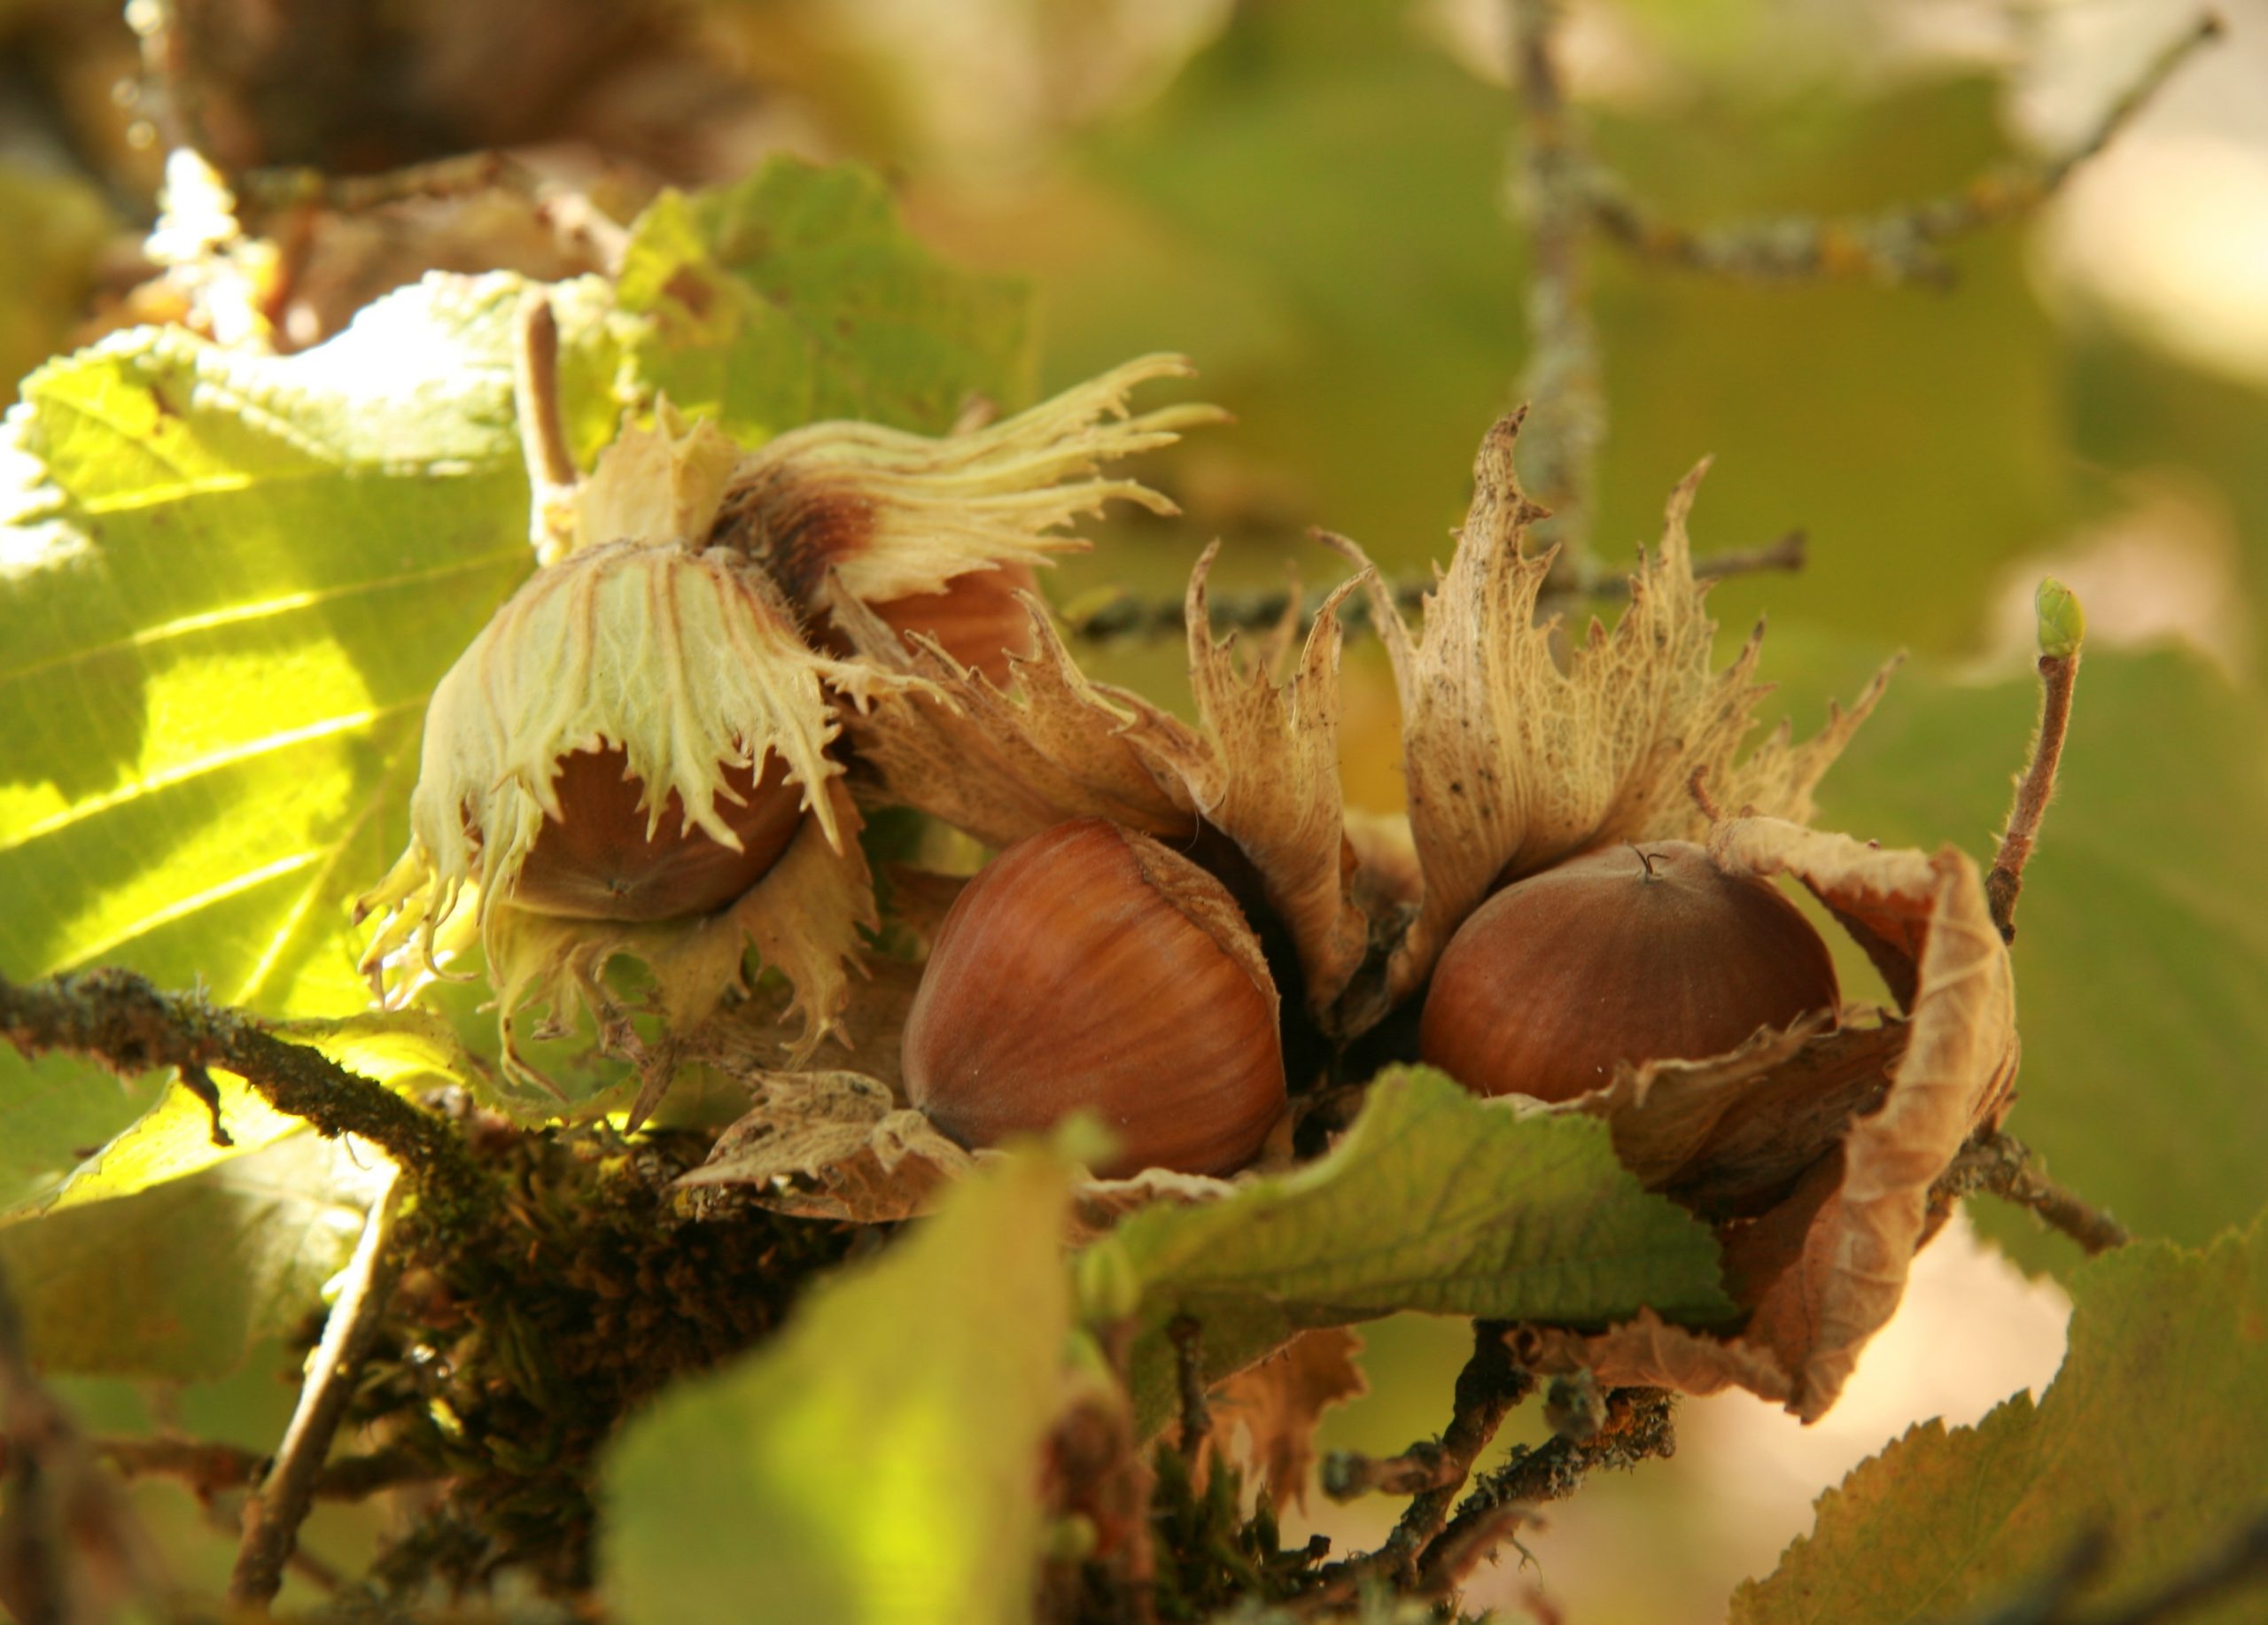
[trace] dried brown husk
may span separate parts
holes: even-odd
[[[1838,1396],[1864,1345],[1895,1313],[1915,1253],[1931,1233],[1930,1190],[1970,1135],[1996,1124],[2008,1106],[2018,1057],[2011,960],[1990,914],[1977,864],[1959,851],[1889,851],[1774,818],[1742,818],[1718,827],[1709,842],[1717,861],[1741,872],[1798,880],[1838,914],[1868,921],[1878,951],[1892,959],[1891,988],[1910,988],[1902,1016],[1845,1029],[1861,1036],[1838,1054],[1837,1030],[1767,1034],[1720,1061],[1637,1069],[1574,1108],[1604,1114],[1649,1183],[1675,1193],[1705,1192],[1720,1204],[1779,1186],[1784,1192],[1768,1207],[1723,1229],[1731,1286],[1749,1316],[1740,1333],[1724,1339],[1667,1326],[1651,1315],[1596,1335],[1532,1326],[1514,1334],[1516,1350],[1539,1371],[1588,1367],[1604,1382],[1652,1384],[1702,1394],[1736,1385],[1780,1402],[1807,1421],[1822,1415]],[[1821,1076],[1843,1080],[1823,1115],[1815,1104],[1775,1134],[1764,1108]],[[1861,1078],[1892,1038],[1899,1041],[1877,1105]],[[1791,1181],[1788,1163],[1817,1139],[1829,1141]],[[1833,1110],[1850,1109],[1847,1129],[1833,1133]]]
[[[1526,551],[1532,527],[1546,514],[1520,491],[1512,463],[1520,416],[1500,419],[1485,439],[1475,464],[1476,492],[1450,565],[1425,601],[1423,636],[1413,634],[1374,572],[1367,578],[1375,621],[1388,649],[1403,710],[1409,824],[1425,887],[1414,918],[1387,964],[1386,995],[1396,1002],[1422,985],[1451,934],[1495,887],[1586,851],[1624,841],[1701,837],[1709,823],[1688,789],[1698,772],[1725,805],[1802,820],[1811,814],[1810,792],[1880,696],[1879,676],[1848,712],[1834,707],[1820,736],[1797,746],[1786,723],[1743,756],[1757,704],[1770,688],[1754,681],[1761,628],[1723,671],[1713,669],[1713,624],[1692,571],[1686,523],[1703,470],[1688,477],[1671,499],[1662,546],[1632,576],[1629,606],[1611,633],[1596,620],[1561,660],[1553,649],[1559,620],[1535,613],[1554,554]],[[1368,564],[1355,543],[1333,539],[1357,564]]]
[[[1226,1380],[1208,1396],[1209,1444],[1217,1456],[1240,1468],[1249,1487],[1255,1476],[1274,1508],[1306,1507],[1307,1490],[1315,1458],[1315,1434],[1324,1411],[1363,1396],[1369,1388],[1358,1359],[1363,1346],[1358,1334],[1348,1327],[1325,1327],[1301,1333],[1278,1349]]]
[[[1355,851],[1347,838],[1337,772],[1339,609],[1353,583],[1332,596],[1301,642],[1293,616],[1263,641],[1256,661],[1240,667],[1231,639],[1214,639],[1205,610],[1205,583],[1216,549],[1208,548],[1193,571],[1188,595],[1191,671],[1200,720],[1193,728],[1131,691],[1093,683],[1080,671],[1037,601],[1030,602],[1035,650],[1005,689],[919,637],[908,648],[878,618],[851,605],[837,614],[855,648],[882,668],[920,681],[944,702],[879,706],[852,725],[860,760],[875,773],[882,797],[930,813],[991,845],[1004,847],[1076,817],[1099,816],[1169,842],[1187,842],[1207,827],[1226,837],[1250,864],[1265,902],[1287,928],[1305,973],[1310,1010],[1327,1019],[1369,946],[1370,920],[1355,900]]]

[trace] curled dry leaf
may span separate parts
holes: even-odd
[[[749,1079],[755,1093],[751,1111],[721,1134],[707,1161],[679,1179],[680,1189],[743,1186],[761,1205],[796,1215],[865,1223],[891,1222],[927,1212],[947,1183],[976,1165],[972,1155],[937,1132],[922,1114],[902,1106],[881,1081],[849,1071],[761,1074]]]
[[[1324,1410],[1360,1397],[1369,1390],[1359,1360],[1363,1344],[1352,1328],[1329,1327],[1301,1333],[1278,1351],[1226,1380],[1211,1395],[1208,1403],[1213,1449],[1250,1477],[1256,1473],[1273,1506],[1305,1508],[1307,1489],[1315,1458],[1314,1435]]]
[[[1903,982],[1914,990],[1904,1017],[1835,1033],[1765,1034],[1734,1055],[1700,1065],[1641,1069],[1570,1109],[1595,1109],[1613,1122],[1618,1143],[1646,1161],[1649,1180],[1677,1193],[1685,1183],[1738,1212],[1743,1193],[1787,1186],[1771,1208],[1728,1225],[1722,1234],[1735,1291],[1751,1315],[1740,1334],[1723,1340],[1670,1326],[1650,1316],[1596,1335],[1529,1327],[1515,1333],[1517,1351],[1539,1371],[1588,1367],[1605,1383],[1665,1385],[1697,1394],[1741,1385],[1814,1420],[1834,1403],[1864,1345],[1895,1312],[1915,1251],[1928,1236],[1930,1189],[1972,1132],[1997,1123],[2009,1103],[2017,1056],[2012,970],[1973,861],[1959,851],[1885,851],[1775,819],[1743,818],[1720,827],[1710,844],[1720,864],[1759,875],[1787,875],[1810,888],[1838,914],[1873,922],[1881,952],[1902,953]],[[1771,1103],[1794,1097],[1808,1078],[1852,1116],[1840,1134],[1806,1115],[1786,1138],[1772,1132]],[[1790,1153],[1819,1135],[1834,1141],[1789,1186]],[[1711,1110],[1729,1077],[1745,1077],[1725,1112]],[[1888,1061],[1887,1086],[1872,1107],[1870,1070]]]
[[[1450,566],[1425,601],[1423,636],[1413,635],[1375,574],[1369,579],[1374,618],[1390,654],[1403,711],[1410,825],[1425,887],[1416,916],[1387,965],[1386,998],[1396,1002],[1422,984],[1454,930],[1495,886],[1594,848],[1627,840],[1700,838],[1708,823],[1688,792],[1694,774],[1704,771],[1723,804],[1796,819],[1809,815],[1811,790],[1879,697],[1880,677],[1847,713],[1837,708],[1819,737],[1796,746],[1785,724],[1744,758],[1739,752],[1766,687],[1753,681],[1761,629],[1724,671],[1713,670],[1713,625],[1693,573],[1686,525],[1702,469],[1682,482],[1671,500],[1662,547],[1633,576],[1629,607],[1611,634],[1598,622],[1561,658],[1554,650],[1557,618],[1536,618],[1537,603],[1553,554],[1526,552],[1527,534],[1544,512],[1519,490],[1512,462],[1520,415],[1500,419],[1484,440],[1475,465],[1476,492]],[[1369,564],[1354,542],[1332,540],[1356,564]]]

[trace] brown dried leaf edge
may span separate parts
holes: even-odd
[[[2013,978],[2008,949],[1992,923],[1977,866],[1959,851],[1890,851],[1775,819],[1743,818],[1718,827],[1710,844],[1720,864],[1760,876],[1790,875],[1808,888],[1881,956],[1892,989],[1911,988],[1905,1020],[1846,1020],[1837,1031],[1768,1035],[1720,1061],[1642,1068],[1572,1108],[1596,1111],[1612,1124],[1619,1152],[1650,1182],[1675,1193],[1736,1191],[1784,1176],[1788,1149],[1807,1132],[1799,1119],[1775,1136],[1754,1133],[1758,1103],[1789,1100],[1788,1079],[1831,1080],[1826,1094],[1854,1108],[1867,1105],[1867,1056],[1891,1061],[1881,1101],[1833,1136],[1771,1208],[1722,1226],[1731,1289],[1751,1314],[1740,1333],[1723,1339],[1669,1326],[1651,1313],[1597,1334],[1525,1326],[1510,1334],[1520,1361],[1542,1372],[1588,1368],[1606,1383],[1655,1385],[1700,1395],[1738,1385],[1814,1421],[1835,1402],[1866,1343],[1895,1313],[1915,1250],[1928,1237],[1930,1188],[1973,1131],[1996,1123],[2008,1106],[2017,1059]]]

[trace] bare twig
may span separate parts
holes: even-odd
[[[129,1597],[154,1600],[162,1589],[156,1556],[140,1526],[99,1468],[73,1419],[42,1382],[31,1362],[27,1329],[4,1274],[0,1274],[0,1610],[23,1625],[67,1625],[104,1613]]]
[[[1511,66],[1521,113],[1520,182],[1534,256],[1527,302],[1530,350],[1518,393],[1532,409],[1520,445],[1534,497],[1552,512],[1540,533],[1562,548],[1551,569],[1554,581],[1588,587],[1596,569],[1588,551],[1589,494],[1597,455],[1605,435],[1605,408],[1599,374],[1598,347],[1584,284],[1582,255],[1589,214],[1583,159],[1575,140],[1556,57],[1562,0],[1510,0],[1513,57]]]
[[[1181,1428],[1177,1449],[1184,1460],[1193,1465],[1209,1434],[1210,1427],[1202,1365],[1200,1323],[1192,1316],[1181,1313],[1168,1323],[1167,1333],[1175,1349]]]
[[[1068,606],[1063,611],[1067,634],[1073,641],[1092,646],[1134,644],[1177,640],[1186,634],[1183,599],[1150,599],[1123,593],[1095,602]],[[1806,563],[1807,540],[1803,531],[1792,531],[1761,548],[1722,552],[1695,561],[1694,575],[1704,581],[1774,571],[1799,571]],[[1213,629],[1265,633],[1279,626],[1294,603],[1291,590],[1278,589],[1245,592],[1208,591],[1208,603]],[[1584,585],[1565,581],[1546,584],[1542,596],[1558,603],[1579,598],[1611,602],[1628,596],[1628,577],[1601,573]],[[1407,616],[1421,612],[1425,596],[1435,587],[1433,579],[1410,579],[1387,584],[1395,606]],[[1342,626],[1358,632],[1371,623],[1368,600],[1359,596],[1344,601],[1338,610]],[[1300,595],[1301,629],[1311,626],[1329,595],[1317,590]]]
[[[215,1442],[163,1436],[149,1438],[110,1437],[93,1441],[96,1456],[128,1477],[165,1477],[175,1480],[201,1499],[250,1488],[268,1473],[273,1458],[252,1450]],[[317,1499],[357,1500],[403,1484],[431,1481],[445,1474],[430,1461],[407,1450],[382,1450],[372,1454],[343,1458],[326,1464],[317,1477],[313,1493]]]
[[[1451,1423],[1438,1442],[1441,1467],[1435,1483],[1418,1495],[1379,1550],[1369,1559],[1355,1560],[1366,1566],[1406,1574],[1415,1571],[1421,1557],[1440,1534],[1472,1464],[1493,1440],[1505,1416],[1534,1389],[1534,1378],[1512,1365],[1502,1322],[1475,1321],[1474,1350],[1456,1381]]]
[[[242,1077],[276,1110],[303,1119],[329,1138],[351,1132],[379,1147],[415,1178],[426,1196],[439,1199],[427,1217],[446,1230],[467,1223],[487,1201],[489,1183],[451,1125],[405,1100],[379,1084],[340,1067],[316,1050],[277,1038],[244,1012],[211,1004],[199,994],[166,995],[134,973],[107,968],[26,986],[0,978],[0,1034],[27,1057],[58,1050],[96,1058],[128,1076],[158,1067],[220,1068]]]
[[[1631,1388],[1610,1390],[1605,1396],[1603,1419],[1596,1431],[1586,1437],[1558,1435],[1539,1445],[1517,1450],[1503,1465],[1480,1478],[1433,1545],[1443,1553],[1468,1553],[1477,1532],[1495,1523],[1506,1507],[1529,1507],[1569,1497],[1590,1472],[1602,1468],[1627,1469],[1646,1459],[1672,1456],[1675,1451],[1674,1396],[1658,1388]]]
[[[2207,13],[2166,46],[2076,144],[2048,159],[1988,170],[1953,193],[1869,215],[1831,221],[1798,219],[1744,223],[1707,229],[1689,229],[1656,218],[1609,180],[1595,173],[1586,177],[1588,215],[1604,235],[1644,258],[1688,269],[1749,281],[1794,281],[1864,274],[1888,282],[1942,285],[1951,281],[1951,270],[1937,250],[1949,241],[2019,216],[2055,194],[2077,167],[2103,150],[2192,53],[2223,32],[2218,18]]]
[[[1325,1455],[1319,1468],[1319,1481],[1326,1496],[1342,1503],[1372,1492],[1410,1497],[1441,1486],[1456,1470],[1437,1441],[1414,1442],[1401,1455],[1373,1458],[1351,1450],[1333,1450]]]
[[[2018,779],[2015,803],[1995,859],[1984,882],[1993,921],[2005,941],[2014,942],[2015,912],[2022,886],[2023,872],[2031,854],[2047,806],[2051,799],[2068,727],[2084,635],[2084,616],[2075,597],[2056,581],[2042,581],[2037,597],[2041,651],[2036,664],[2042,687],[2041,715],[2026,769]]]
[[[1987,1131],[1967,1144],[1931,1189],[1932,1209],[1981,1190],[2031,1211],[2052,1228],[2070,1238],[2091,1256],[2122,1246],[2132,1240],[2131,1232],[2115,1218],[2060,1186],[2039,1170],[2022,1142],[1997,1131]]]
[[[230,1606],[263,1611],[281,1588],[284,1568],[295,1549],[299,1529],[312,1505],[329,1451],[373,1345],[400,1264],[388,1250],[401,1189],[399,1178],[389,1178],[370,1209],[354,1254],[342,1274],[339,1292],[309,1365],[300,1396],[272,1469],[245,1504],[243,1537],[229,1587]]]

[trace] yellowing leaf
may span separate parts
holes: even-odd
[[[843,1625],[1010,1625],[1030,1619],[1041,1533],[1041,1444],[1067,1394],[1062,1364],[1071,1321],[1068,1278],[1060,1253],[1069,1170],[1052,1155],[1019,1155],[957,1187],[936,1216],[875,1264],[819,1288],[775,1341],[727,1370],[680,1385],[629,1428],[607,1461],[602,1585],[615,1613],[630,1623],[740,1625],[754,1610],[768,1617]]]
[[[2099,1529],[2109,1538],[2106,1571],[2085,1590],[2091,1618],[2193,1566],[2261,1508],[2268,1419],[2268,1223],[2256,1222],[2248,1233],[2227,1233],[2202,1254],[2157,1243],[2135,1244],[2085,1263],[2070,1277],[2075,1306],[2065,1365],[2042,1398],[2019,1393],[1970,1428],[1922,1423],[1821,1497],[1814,1530],[1790,1547],[1771,1577],[1745,1585],[1732,1601],[1734,1625],[1779,1625],[1831,1619],[1840,1625],[1956,1618],[2007,1598],[2057,1565],[2083,1535]],[[2260,1617],[2256,1584],[2192,1617],[2232,1624]]]

